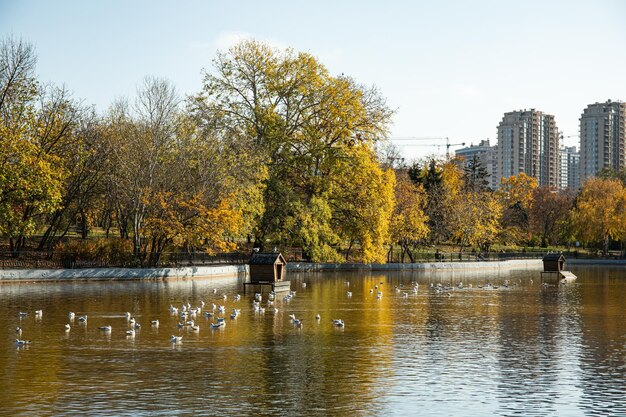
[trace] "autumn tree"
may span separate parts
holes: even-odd
[[[624,239],[626,235],[626,190],[618,179],[591,178],[584,183],[577,197],[572,215],[576,236],[582,241],[588,243],[600,242],[604,255],[608,252],[610,239]]]
[[[458,195],[455,201],[453,215],[450,222],[452,226],[452,239],[459,247],[459,254],[467,247],[476,247],[482,251],[488,251],[490,247],[496,239],[499,232],[500,220],[502,213],[501,205],[493,192],[486,190],[484,191],[468,191]]]
[[[268,168],[268,177],[264,182],[263,213],[254,232],[256,245],[262,247],[268,243],[303,247],[306,256],[313,260],[339,260],[337,249],[350,234],[338,234],[334,226],[343,210],[349,210],[350,202],[341,197],[351,195],[350,187],[362,187],[367,190],[367,183],[348,180],[358,173],[346,169],[360,153],[355,154],[353,150],[368,147],[379,138],[384,136],[391,113],[377,90],[360,86],[348,77],[332,77],[324,66],[308,53],[297,53],[292,50],[280,51],[255,41],[244,41],[225,52],[218,53],[212,71],[205,74],[203,93],[195,97],[195,113],[204,123],[217,126],[261,158],[264,166]],[[375,175],[371,180],[370,197],[374,200],[377,180]],[[347,190],[336,187],[337,173],[344,176],[342,180]],[[357,242],[366,247],[369,243],[364,240]]]
[[[226,251],[236,248],[234,239],[245,226],[245,214],[251,210],[245,204],[254,205],[255,190],[264,174],[263,169],[253,171],[248,159],[241,158],[234,143],[228,138],[221,137],[212,125],[203,126],[184,110],[174,87],[167,81],[155,78],[146,78],[133,105],[121,100],[109,111],[107,133],[111,149],[111,170],[107,188],[113,200],[121,237],[132,239],[135,257],[141,266],[154,266],[158,264],[165,249],[173,246],[189,250]]]
[[[453,224],[457,216],[456,205],[463,184],[462,175],[455,161],[442,161],[431,158],[422,165],[416,163],[409,170],[409,176],[414,183],[422,186],[426,192],[427,200],[425,211],[428,218],[427,225],[430,231],[429,240],[436,245],[450,240],[452,236]]]
[[[548,187],[538,187],[533,192],[532,201],[529,210],[529,223],[532,231],[541,237],[541,246],[544,247],[555,242],[560,229],[564,227],[569,215],[570,210],[573,205],[573,196],[570,192],[553,190]]]
[[[334,190],[330,199],[334,214],[331,223],[335,224],[342,242],[348,242],[350,248],[357,241],[362,251],[362,262],[369,263],[384,263],[386,259],[386,247],[390,240],[390,224],[395,203],[394,198],[394,188],[396,180],[393,170],[381,168],[377,159],[371,149],[367,145],[359,144],[347,149],[345,162],[340,166],[341,170],[334,175],[332,186]]]
[[[26,236],[35,230],[37,220],[56,209],[60,203],[62,192],[62,182],[66,173],[53,148],[55,144],[66,137],[68,131],[62,128],[72,123],[71,116],[65,107],[61,108],[55,106],[57,96],[46,94],[46,88],[40,87],[34,75],[36,59],[34,48],[24,41],[8,38],[0,42],[0,233],[9,239],[11,250],[16,254],[23,248]]]
[[[501,239],[506,243],[512,243],[527,242],[529,238],[529,212],[532,202],[533,192],[537,187],[537,180],[523,173],[501,179],[501,188],[498,190],[497,195],[504,210],[502,215],[501,228]]]
[[[394,192],[395,198],[395,207],[391,221],[391,243],[389,253],[389,261],[393,252],[394,244],[398,244],[401,249],[401,260],[403,263],[405,255],[409,256],[410,261],[414,262],[413,254],[411,248],[415,247],[416,243],[424,239],[428,236],[429,231],[427,223],[428,219],[425,210],[427,200],[427,196],[423,186],[414,184],[410,179],[407,171],[399,171],[396,175],[396,184]]]
[[[486,252],[495,240],[499,230],[499,222],[502,212],[501,206],[493,192],[482,182],[484,178],[479,162],[469,168],[460,168],[458,161],[451,161],[444,165],[443,176],[447,184],[449,204],[447,219],[447,224],[450,231],[450,240],[458,245],[460,254],[467,247],[476,247]]]

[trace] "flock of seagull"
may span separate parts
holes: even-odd
[[[185,328],[196,333],[200,331],[200,326],[196,322],[197,317],[201,314],[208,319],[215,319],[209,323],[209,328],[214,330],[226,327],[226,306],[213,303],[208,307],[204,301],[200,301],[199,305],[193,308],[189,302],[183,304],[179,307],[170,304],[169,313],[173,316],[178,316],[180,320],[176,325],[179,330]],[[256,293],[252,302],[252,310],[258,314],[264,314],[267,308],[271,308],[274,313],[280,312],[274,305],[277,294],[270,291],[264,307],[262,293]],[[134,338],[141,325],[130,312],[124,313],[127,323],[125,333],[128,338]],[[68,323],[65,324],[64,329],[66,334],[70,332],[74,323],[78,322],[79,325],[86,325],[88,321],[88,315],[76,316],[76,312],[68,312]],[[23,347],[31,344],[31,340],[21,339],[24,330],[19,325],[16,329],[17,338],[14,342],[16,346]],[[298,328],[302,328],[302,321],[292,313],[289,317],[292,324]],[[170,335],[171,344],[177,344],[182,342],[183,336],[179,335]],[[99,331],[109,334],[114,330],[111,325],[98,326]],[[332,319],[332,325],[341,329],[345,326],[343,319]],[[282,298],[286,303],[296,296],[296,291],[291,291]],[[230,319],[235,320],[241,313],[241,309],[233,308]],[[43,309],[34,311],[35,320],[40,320],[43,316]],[[159,319],[150,321],[151,327],[156,328],[160,326]],[[30,313],[19,311],[20,320],[24,319]],[[238,302],[242,297],[236,293],[231,300]],[[229,298],[225,293],[222,297],[225,302]],[[322,318],[318,313],[315,318],[319,322]],[[217,294],[217,289],[213,289],[213,295]],[[303,287],[307,285],[303,282]]]
[[[207,319],[214,320],[208,324],[211,331],[226,327],[226,306],[213,303],[208,306],[204,301],[200,301],[199,305],[193,308],[189,302],[183,304],[179,307],[170,304],[169,309],[170,316],[178,316],[179,320],[177,324],[179,331],[184,328],[195,333],[200,332],[200,326],[196,322],[198,316],[202,315]],[[276,314],[280,311],[273,305],[278,294],[270,292],[264,304],[262,293],[256,293],[252,302],[252,309],[255,314],[264,314],[268,308]],[[455,289],[473,288],[471,283],[467,287],[461,282],[454,286],[445,286],[440,283],[436,284],[431,283],[429,287],[430,292],[450,297]],[[127,322],[125,333],[128,338],[134,338],[141,325],[129,311],[124,314]],[[70,332],[74,323],[78,322],[79,325],[87,325],[88,315],[77,316],[74,312],[68,312],[68,322],[64,327],[66,334]],[[420,284],[413,281],[410,291],[396,286],[395,292],[405,298],[418,293]],[[19,347],[30,345],[32,341],[21,338],[23,331],[18,325],[16,333],[15,345]],[[382,287],[383,281],[369,290],[370,294],[376,293],[376,299],[381,300],[383,296]],[[294,327],[301,328],[303,320],[290,313],[289,318]],[[331,319],[332,325],[337,328],[345,328],[345,322],[341,319]],[[178,344],[182,342],[184,336],[178,335],[171,335],[170,340],[171,344]],[[241,313],[241,309],[233,308],[230,317],[231,321],[237,319]],[[105,325],[97,328],[102,332],[110,334],[113,330],[112,325]],[[286,303],[296,296],[296,291],[291,291],[281,299]],[[477,285],[478,288],[491,289],[499,289],[498,285],[488,283],[484,285]],[[44,312],[40,309],[34,312],[35,320],[41,319]],[[160,325],[159,319],[155,319],[150,322],[150,326],[157,329]],[[232,297],[232,301],[237,302],[241,300],[240,294],[236,294]],[[20,320],[27,317],[29,313],[19,311]],[[507,288],[512,284],[506,279],[501,287]],[[346,298],[352,298],[352,292],[347,289]],[[320,314],[316,314],[315,319],[319,323],[321,319]],[[221,297],[224,301],[228,300],[228,296],[224,293]],[[213,289],[212,294],[217,295],[217,289]],[[346,280],[345,284],[348,288],[350,283]],[[306,283],[301,283],[304,288]]]

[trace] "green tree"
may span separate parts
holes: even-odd
[[[256,41],[244,41],[224,53],[218,53],[213,70],[205,74],[204,91],[194,99],[194,112],[203,125],[212,124],[218,126],[228,135],[235,138],[250,152],[259,156],[269,173],[264,185],[263,213],[254,232],[256,245],[302,246],[307,256],[314,260],[335,260],[339,257],[336,249],[349,234],[339,235],[334,229],[337,217],[342,211],[341,204],[348,204],[340,197],[350,193],[335,186],[336,174],[347,175],[346,187],[357,187],[356,183],[348,180],[357,173],[345,169],[355,157],[353,148],[370,147],[373,142],[385,135],[391,113],[378,92],[359,85],[347,77],[332,77],[324,66],[308,53],[296,53],[292,50],[278,51]]]
[[[490,175],[487,170],[483,165],[478,155],[473,155],[471,159],[468,160],[463,169],[464,187],[467,190],[474,192],[485,191],[489,189],[489,181],[488,179]]]
[[[427,200],[425,211],[428,218],[427,226],[430,231],[430,241],[434,244],[439,244],[448,241],[452,236],[452,221],[455,216],[455,205],[462,186],[462,177],[456,162],[429,159],[421,168],[419,164],[414,164],[409,171],[409,176],[414,183],[422,186],[427,194]]]

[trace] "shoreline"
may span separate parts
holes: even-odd
[[[171,268],[95,268],[73,269],[14,269],[0,270],[0,283],[22,282],[63,282],[86,281],[100,281],[109,280],[113,281],[164,280],[171,280],[216,277],[231,277],[235,278],[248,273],[248,265],[228,265],[226,266],[206,266]]]
[[[287,271],[298,272],[321,272],[344,271],[377,271],[381,272],[386,271],[466,271],[470,270],[475,271],[500,271],[516,269],[529,269],[542,268],[543,264],[541,259],[525,259],[523,260],[513,260],[486,262],[442,262],[408,263],[370,264],[347,263],[339,264],[311,263],[291,263],[287,264]]]
[[[0,270],[0,284],[13,282],[26,283],[48,282],[101,281],[173,280],[218,277],[223,278],[227,277],[236,278],[243,276],[247,277],[249,270],[248,265],[228,265],[226,266],[205,266],[170,268],[96,268],[74,269],[12,269]],[[459,272],[463,271],[474,272],[502,272],[514,270],[540,270],[544,267],[541,259],[525,259],[488,262],[437,262],[405,264],[394,263],[388,264],[359,264],[351,263],[335,264],[313,263],[287,263],[287,271],[295,273],[308,272],[329,272],[356,271],[389,272],[393,271],[406,272]],[[593,265],[626,266],[626,260],[570,259],[565,265]]]

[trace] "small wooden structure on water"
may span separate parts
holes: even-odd
[[[259,286],[262,292],[263,286],[270,286],[274,292],[290,290],[290,282],[284,280],[286,267],[287,263],[281,253],[264,253],[254,252],[249,261],[249,272],[250,278],[249,282],[244,283],[244,295],[246,291],[246,287],[250,285],[255,286]]]
[[[562,253],[548,253],[543,257],[544,271],[541,272],[541,277],[542,281],[556,281],[559,283],[565,283],[572,282],[578,278],[572,273],[563,269],[565,264],[565,258]]]

